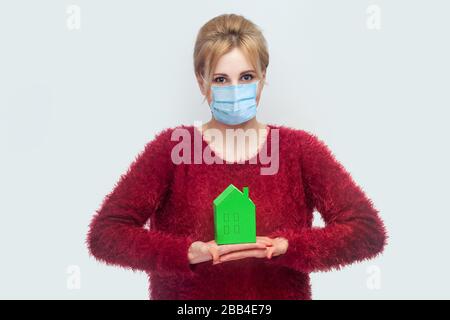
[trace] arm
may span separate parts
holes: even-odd
[[[329,270],[333,268],[339,269],[344,266],[358,261],[373,258],[383,251],[387,238],[385,227],[371,201],[354,181],[349,173],[336,159],[324,142],[306,131],[299,131],[299,136],[301,148],[301,162],[303,183],[307,201],[320,212],[326,224],[324,228],[293,229],[288,227],[282,230],[278,230],[268,236],[275,237],[279,236],[288,239],[289,245],[286,254],[274,257],[269,261],[306,273]]]
[[[156,230],[148,230],[143,227],[156,211],[169,186],[173,164],[170,159],[170,130],[166,129],[155,137],[136,158],[130,166],[126,174],[122,175],[112,192],[108,194],[91,222],[87,238],[87,243],[90,253],[98,259],[110,265],[117,265],[135,270],[152,271],[165,275],[179,275],[192,276],[193,272],[188,259],[188,249],[193,240],[189,237],[183,237]]]

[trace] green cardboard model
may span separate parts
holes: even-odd
[[[244,187],[242,192],[231,183],[213,202],[214,210],[215,236],[215,240],[217,244],[256,243],[256,208],[254,203],[249,197],[248,187]]]

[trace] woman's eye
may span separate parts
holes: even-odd
[[[253,79],[253,76],[251,74],[247,74],[242,77],[245,81],[249,81]]]
[[[224,82],[220,80],[225,79],[224,77],[218,77],[214,79],[214,81],[219,83],[223,83]]]

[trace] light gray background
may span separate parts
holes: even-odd
[[[242,13],[261,27],[269,44],[270,64],[258,116],[261,121],[286,125],[311,131],[323,139],[375,203],[388,227],[390,242],[383,257],[336,272],[312,274],[314,299],[449,298],[449,169],[449,55],[450,5],[446,0],[418,1],[396,0],[227,1],[211,0],[181,1],[3,0],[0,5],[0,193],[0,298],[75,298],[148,299],[147,280],[144,274],[106,266],[89,257],[84,243],[88,224],[95,210],[137,154],[155,133],[166,127],[208,120],[209,110],[198,89],[192,68],[192,51],[198,29],[211,18],[222,13]],[[72,4],[81,7],[81,30],[71,30],[66,26],[67,6]],[[371,4],[381,7],[381,30],[371,30],[366,27],[367,9]],[[74,290],[68,288],[68,267],[73,265],[80,269],[81,288]],[[374,291],[367,284],[372,266],[380,271],[381,286]]]

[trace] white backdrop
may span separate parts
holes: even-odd
[[[269,44],[270,63],[258,115],[261,121],[310,130],[325,141],[379,209],[389,231],[389,243],[383,257],[336,272],[312,274],[314,299],[450,298],[449,217],[449,107],[450,5],[448,1],[400,0],[221,1],[217,0],[171,1],[4,0],[0,4],[0,195],[0,298],[60,298],[148,299],[148,283],[144,274],[106,266],[89,257],[84,243],[89,221],[103,199],[140,150],[157,132],[166,127],[208,120],[210,114],[195,81],[192,63],[193,46],[199,28],[212,17],[224,13],[241,13],[260,26]]]

